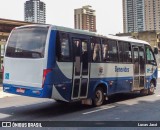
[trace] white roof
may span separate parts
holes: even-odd
[[[123,41],[124,41],[130,42],[137,43],[150,44],[147,42],[142,40],[134,39],[129,37],[125,37],[115,36],[107,35],[107,38],[112,39]]]
[[[87,35],[100,37],[112,39],[121,41],[125,41],[129,42],[138,43],[148,44],[149,46],[149,43],[145,41],[141,40],[139,40],[127,37],[122,37],[118,36],[108,35],[105,36],[91,32],[82,30],[74,29],[65,27],[57,26],[53,26],[51,27],[55,30],[59,30],[62,31],[75,33]]]
[[[149,43],[145,41],[135,39],[127,37],[122,37],[118,36],[108,35],[105,36],[91,32],[77,29],[74,29],[66,27],[59,26],[46,24],[35,24],[31,25],[27,25],[19,27],[15,27],[18,28],[20,28],[32,26],[35,27],[33,26],[46,27],[52,27],[53,30],[56,30],[68,32],[82,34],[92,36],[94,36],[106,38],[112,39],[116,40],[129,42],[138,43],[148,44],[149,46]]]

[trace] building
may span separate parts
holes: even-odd
[[[124,33],[133,32],[147,31],[160,30],[160,0],[123,0],[123,27]]]
[[[151,44],[149,45],[151,45],[153,49],[156,45],[156,47],[159,47],[159,52],[160,50],[160,31],[156,31],[154,30],[152,31],[145,31],[139,32],[125,33],[120,33],[115,35],[118,36],[125,36],[130,37],[136,39],[142,40],[147,42]]]
[[[25,14],[24,12],[25,16],[23,17],[25,17],[25,21],[29,22],[40,23],[45,23],[46,21],[46,7],[45,3],[40,1],[41,0],[29,0],[25,2],[24,5],[24,10]]]
[[[87,5],[88,6],[83,6],[82,8],[76,9],[74,11],[74,23],[75,29],[88,30],[92,32],[96,32],[96,19],[95,10],[93,10],[91,6]]]
[[[145,22],[146,30],[160,30],[160,1],[158,0],[145,0],[145,18],[146,24]]]
[[[123,0],[123,25],[124,33],[136,32],[145,31],[145,20],[144,5],[144,0]]]

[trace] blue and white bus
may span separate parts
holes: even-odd
[[[29,26],[24,26],[13,29],[10,35],[5,49],[3,73],[3,91],[9,93],[27,96],[45,98],[51,98],[60,101],[70,102],[75,101],[82,100],[82,103],[87,104],[93,104],[96,106],[101,106],[106,98],[110,95],[117,93],[140,91],[143,94],[153,94],[157,83],[157,65],[154,54],[149,43],[139,40],[114,36],[102,36],[90,32],[57,26],[47,25],[27,25]]]

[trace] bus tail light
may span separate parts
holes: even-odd
[[[44,84],[47,74],[53,70],[49,69],[45,69],[44,68],[43,73],[42,86],[43,89],[44,85]]]

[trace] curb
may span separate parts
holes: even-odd
[[[17,95],[16,95],[8,93],[3,92],[3,88],[0,84],[0,99],[3,98],[15,96],[19,96]]]

